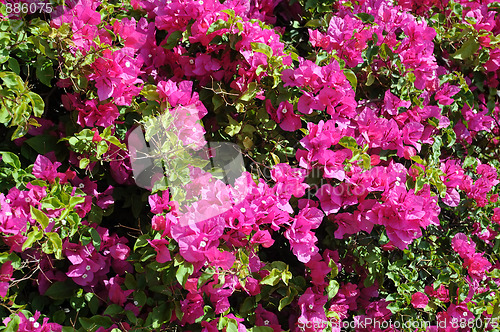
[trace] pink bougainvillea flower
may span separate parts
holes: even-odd
[[[37,309],[32,317],[27,318],[24,313],[20,312],[16,315],[19,317],[19,324],[16,331],[21,332],[46,332],[50,331],[55,332],[62,332],[62,326],[56,323],[48,323],[49,318],[43,318],[42,323],[38,322],[39,318],[40,318],[41,314]],[[6,317],[8,318],[3,319],[3,323],[6,325],[11,321],[11,317]]]
[[[267,310],[262,307],[262,303],[261,305],[260,302],[255,310],[256,315],[255,326],[266,326],[272,328],[274,332],[278,332],[282,331],[282,329],[277,316],[272,312]]]
[[[293,109],[293,105],[287,101],[280,104],[277,110],[273,113],[271,113],[272,118],[279,124],[280,128],[286,131],[295,131],[302,127],[300,116],[294,113]]]
[[[298,319],[299,322],[325,322],[327,318],[326,317],[324,305],[325,305],[328,299],[327,297],[323,295],[313,291],[313,288],[309,287],[300,297],[298,301],[299,306],[301,311],[301,315]]]
[[[13,269],[12,262],[10,261],[6,261],[8,262],[3,263],[0,269],[0,296],[4,298],[7,294],[7,292],[9,287],[9,283],[12,279]]]
[[[104,281],[104,284],[108,290],[109,298],[113,304],[114,303],[123,306],[126,301],[128,296],[134,291],[132,290],[122,290],[121,285],[124,280],[118,276],[116,276]]]
[[[436,92],[435,97],[436,101],[442,105],[449,105],[453,103],[454,101],[453,96],[460,92],[461,88],[457,86],[450,85],[449,83],[445,83],[440,89],[440,90]]]
[[[162,192],[161,195],[156,193],[152,195],[149,196],[148,201],[151,208],[151,212],[157,214],[163,213],[166,210],[170,210],[170,202],[169,195],[168,191],[166,192]]]
[[[62,164],[59,162],[51,162],[50,159],[42,155],[38,155],[33,167],[33,175],[42,180],[45,180],[52,183],[58,175],[57,168]]]
[[[155,250],[157,254],[156,259],[156,261],[160,263],[164,263],[171,260],[170,252],[166,245],[169,243],[166,239],[155,239],[151,240],[147,240],[150,244]]]
[[[182,300],[181,303],[182,312],[184,313],[181,324],[186,324],[184,323],[193,324],[196,319],[204,315],[204,311],[203,309],[204,303],[203,298],[201,294],[195,293],[188,293],[185,300]]]
[[[421,309],[422,309],[426,307],[429,301],[429,299],[424,293],[420,292],[417,292],[412,295],[411,304],[412,304],[414,308]]]

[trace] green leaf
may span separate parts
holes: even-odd
[[[57,260],[58,259],[62,259],[62,241],[58,233],[52,232],[47,232],[46,234],[49,239],[50,242],[54,251]]]
[[[55,197],[50,197],[43,200],[42,201],[42,208],[45,209],[56,209],[63,208],[64,206],[64,204]]]
[[[500,279],[500,269],[496,269],[492,270],[493,271],[487,273],[488,276],[492,278]]]
[[[79,167],[80,169],[84,169],[89,165],[90,161],[88,158],[83,158],[81,159],[80,159],[79,163]]]
[[[238,332],[238,324],[236,320],[234,319],[228,319],[228,323],[226,327],[226,332]]]
[[[211,24],[211,25],[207,31],[207,35],[208,35],[216,31],[230,27],[230,23],[225,21],[221,19],[220,19],[215,22]]]
[[[20,321],[20,317],[18,315],[14,315],[7,325],[3,332],[17,332],[19,328]]]
[[[237,122],[232,116],[228,114],[227,116],[229,123],[229,125],[225,128],[225,132],[232,137],[239,133],[241,130],[242,124],[241,122]]]
[[[464,60],[467,59],[477,52],[480,46],[475,36],[470,36],[468,40],[452,55],[452,58],[460,60]]]
[[[20,92],[21,92],[25,91],[25,87],[24,82],[21,78],[21,77],[16,74],[12,72],[0,72],[0,77],[3,81],[6,86],[10,89],[16,90]]]
[[[239,99],[242,101],[248,101],[254,98],[256,95],[258,91],[258,87],[256,82],[252,82],[250,83],[249,83],[246,91]]]
[[[194,272],[194,268],[192,264],[187,262],[183,262],[178,268],[176,274],[176,278],[179,283],[183,286],[184,286],[188,279],[190,275]]]
[[[430,182],[427,179],[420,177],[416,180],[414,192],[417,193],[423,188],[424,184],[428,184]]]
[[[228,14],[231,19],[234,19],[235,15],[235,11],[232,9],[224,9],[226,10],[221,10],[221,12]]]
[[[77,205],[85,202],[85,197],[83,196],[72,196],[69,201],[69,205],[72,209],[73,208]]]
[[[358,145],[353,137],[349,136],[345,136],[340,139],[339,144],[344,147],[349,149],[354,152],[355,151],[359,149]]]
[[[39,222],[42,227],[42,229],[44,229],[48,226],[49,222],[49,219],[46,214],[41,211],[37,209],[33,206],[30,206],[30,210],[32,218]]]
[[[8,67],[14,72],[18,75],[20,74],[20,67],[18,61],[14,58],[9,58],[8,63]]]
[[[266,326],[256,326],[254,327],[249,329],[248,331],[251,332],[272,332],[274,331],[273,328]]]
[[[363,168],[368,169],[371,167],[371,159],[369,155],[365,153],[361,155],[361,157],[363,161]]]
[[[339,285],[337,281],[335,280],[330,280],[329,284],[326,289],[329,301],[330,300],[337,294],[339,289]]]
[[[112,305],[108,305],[108,306],[104,312],[103,315],[108,315],[113,316],[117,314],[122,313],[124,309],[123,308],[123,307],[116,304],[110,304]]]
[[[215,94],[212,98],[212,102],[214,106],[214,110],[216,110],[225,104],[223,100],[219,95]]]
[[[40,117],[43,115],[45,108],[45,104],[43,100],[39,95],[35,93],[30,91],[28,94],[31,104],[33,108],[33,113],[36,117]]]
[[[57,300],[60,299],[67,299],[71,297],[73,295],[74,291],[77,287],[77,285],[73,282],[69,280],[67,280],[63,282],[59,281],[52,284],[43,295]]]
[[[253,51],[258,52],[265,54],[268,58],[271,58],[273,54],[273,50],[272,49],[269,45],[262,43],[256,42],[252,42],[251,45]]]
[[[18,170],[21,166],[21,164],[19,160],[19,157],[13,153],[9,152],[0,152],[0,154],[2,157],[1,161],[2,160],[5,163],[14,167]]]
[[[353,71],[349,69],[344,69],[344,74],[346,78],[347,78],[351,85],[354,91],[356,91],[357,83],[357,78]]]
[[[391,302],[387,307],[387,309],[391,310],[391,311],[393,314],[398,312],[402,310],[401,306],[400,308],[400,302],[398,301],[394,301],[396,302]]]
[[[93,314],[96,314],[98,310],[99,306],[99,300],[97,296],[93,293],[86,293],[85,296],[86,301],[88,302],[88,306],[90,310]]]
[[[137,291],[135,295],[134,296],[134,300],[138,302],[137,306],[144,306],[146,304],[147,298],[146,294],[142,291]]]
[[[291,287],[287,289],[287,296],[281,299],[279,303],[278,310],[280,311],[285,307],[291,303],[292,303],[298,292],[295,288]]]
[[[357,13],[359,14],[355,14],[355,16],[362,20],[363,23],[370,23],[374,22],[374,16],[370,14],[366,13]]]
[[[462,167],[465,168],[472,166],[474,167],[474,169],[476,168],[478,163],[477,159],[471,156],[467,156],[464,161]]]
[[[270,273],[270,274],[263,278],[260,282],[260,284],[264,285],[268,285],[273,286],[277,285],[282,278],[282,272],[276,269],[272,269],[272,270]]]
[[[440,158],[441,154],[442,138],[439,136],[434,136],[434,142],[432,146],[432,155],[431,153],[432,159],[432,163],[435,164],[439,163]]]
[[[28,128],[26,126],[22,125],[23,126],[18,126],[14,132],[11,137],[11,140],[14,140],[23,137],[28,132]]]
[[[55,150],[58,140],[57,138],[50,135],[37,135],[26,140],[25,143],[35,150],[37,153],[41,154],[45,154],[47,153]]]
[[[100,250],[101,240],[100,236],[96,229],[95,228],[91,228],[90,231],[90,233],[92,240],[93,245],[97,252]]]
[[[182,37],[182,31],[173,31],[169,36],[165,45],[162,46],[167,49],[172,49],[176,46],[178,45],[179,41]]]
[[[100,224],[102,220],[103,215],[103,211],[99,206],[95,205],[93,205],[91,210],[87,217],[89,221],[95,223]]]
[[[412,160],[419,164],[424,165],[425,165],[425,161],[421,159],[421,157],[417,155],[413,156],[412,155],[411,160]]]
[[[35,241],[40,240],[43,238],[43,232],[39,231],[38,228],[34,227],[36,228],[29,233],[28,232],[27,238],[23,244],[22,248],[23,252],[25,249],[30,247]]]
[[[52,61],[46,57],[44,56],[40,55],[37,57],[37,61],[35,65],[36,67],[36,75],[39,80],[44,84],[50,87],[51,85],[51,81],[54,77],[54,73]]]
[[[373,74],[374,73],[370,71],[367,76],[366,86],[370,86],[375,82],[375,78]]]

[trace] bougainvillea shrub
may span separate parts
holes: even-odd
[[[35,1],[0,0],[0,317],[3,331],[260,331],[498,331],[500,311],[500,204],[498,200],[500,160],[500,3],[489,0],[225,0]],[[234,159],[242,162],[243,169],[228,167]]]

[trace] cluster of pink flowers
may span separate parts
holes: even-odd
[[[270,327],[275,331],[319,331],[333,316],[339,322],[389,321],[398,311],[392,299],[397,298],[412,312],[436,311],[437,323],[459,317],[473,317],[474,296],[491,293],[485,284],[500,283],[488,273],[500,266],[477,248],[481,245],[493,250],[500,225],[497,164],[480,158],[471,145],[485,135],[500,136],[500,108],[496,94],[500,73],[499,18],[490,1],[455,1],[454,6],[464,5],[460,15],[449,10],[447,1],[386,0],[334,1],[332,17],[321,28],[301,31],[273,25],[282,23],[273,15],[285,7],[290,13],[280,13],[280,18],[297,14],[293,6],[282,0],[131,0],[134,16],[124,17],[125,7],[115,6],[116,18],[105,12],[106,5],[92,0],[82,0],[66,9],[57,8],[49,26],[56,31],[71,27],[64,68],[73,60],[84,69],[73,68],[54,88],[65,89],[61,99],[74,128],[60,126],[47,135],[69,148],[68,170],[63,173],[55,151],[38,156],[25,176],[31,180],[0,194],[0,236],[10,252],[38,265],[34,284],[43,296],[57,283],[69,283],[98,296],[100,305],[115,304],[149,324],[157,321],[149,316],[159,302],[153,293],[168,294],[169,322],[187,329],[246,331],[249,325]],[[177,144],[213,157],[218,151],[204,147],[208,136],[240,143],[247,158],[274,158],[267,179],[243,171],[231,185],[202,168],[180,162],[182,185],[145,193],[134,187],[133,154],[120,147],[136,128],[136,119],[164,114],[173,119],[159,133],[177,133]],[[461,262],[469,291],[465,300],[463,283],[454,295],[448,284],[428,285],[429,278],[411,290],[372,278],[378,267],[412,255],[411,248],[430,246],[432,232],[445,232],[455,220],[441,219],[443,212],[453,214],[460,209],[492,215],[491,220],[459,220],[461,230],[451,241],[450,256]],[[93,219],[114,218],[115,199],[127,201],[137,220],[151,219],[151,230],[130,228],[140,234],[135,246]],[[442,18],[427,13],[445,14],[446,28],[452,20],[464,20],[460,27],[469,40],[437,49],[437,39],[443,37],[432,23]],[[36,311],[32,318],[19,311],[19,331],[62,331],[60,324],[50,323]],[[7,259],[0,267],[0,296],[10,296],[18,265]],[[461,73],[461,48],[469,42],[484,69]],[[55,123],[40,118],[40,128],[30,128],[28,135],[43,135]],[[120,313],[102,332],[118,328],[132,329]],[[23,138],[15,142],[29,160],[33,141]],[[290,34],[315,51],[314,57],[288,41]],[[265,261],[275,252],[290,254],[285,263]],[[147,280],[155,283],[155,291],[137,286]],[[142,307],[134,298],[144,293],[149,302]],[[384,298],[393,287],[402,294]],[[316,16],[316,8],[298,8]],[[244,315],[235,306],[252,307]],[[311,28],[323,20],[313,19],[306,25]],[[409,285],[422,275],[413,277],[405,275]],[[242,294],[251,300],[235,304]],[[148,202],[148,212],[135,207]],[[162,174],[151,177],[151,188]],[[78,88],[73,89],[75,75],[79,75]],[[488,143],[497,149],[497,136]],[[452,47],[458,53],[451,55],[444,49]],[[86,170],[85,177],[76,172],[77,167]],[[168,161],[180,161],[173,152]]]
[[[464,261],[464,265],[468,270],[469,274],[473,279],[477,279],[481,280],[485,277],[485,273],[492,267],[491,263],[484,257],[482,253],[476,252],[476,245],[474,242],[470,242],[466,235],[462,233],[457,233],[452,241],[452,245],[453,249],[457,252]]]

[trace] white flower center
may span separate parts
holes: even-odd
[[[29,197],[26,197],[25,200],[25,202],[29,203],[31,200]]]
[[[151,58],[152,56],[152,54],[149,54],[148,57]]]
[[[89,265],[88,266],[87,264],[86,269],[88,272],[91,268],[91,266]]]
[[[469,313],[465,312],[464,311],[463,316],[467,316],[468,314]]]
[[[6,212],[5,215],[8,216],[12,216],[12,213],[10,212]]]
[[[82,277],[84,279],[88,278],[87,277],[87,274],[83,274]]]
[[[8,205],[9,203],[10,205],[11,201],[10,199],[6,199],[5,201]]]
[[[201,0],[199,2],[200,5],[203,5],[205,3]]]
[[[86,186],[82,183],[80,183],[78,187],[81,189],[82,189]]]
[[[309,306],[309,310],[310,308],[312,310],[314,307],[311,303]]]
[[[138,305],[138,301],[134,301],[134,303],[133,301],[134,305],[138,306],[136,305]]]
[[[246,209],[242,207],[240,210],[243,214],[244,213],[246,212]]]
[[[126,60],[125,65],[128,69],[131,65],[132,64],[128,61],[127,62]]]
[[[283,114],[287,113],[287,109],[285,108],[283,108],[282,111],[282,113],[285,113]]]
[[[62,221],[61,219],[61,224],[64,225],[66,225],[67,222],[64,218]]]
[[[30,317],[29,320],[30,322],[34,322],[35,321],[34,317]]]
[[[205,241],[201,241],[200,243],[200,247],[204,247],[202,248],[206,247],[207,243]]]
[[[267,325],[265,326],[269,325],[269,321],[267,320],[265,320],[264,323],[264,325]]]
[[[190,64],[194,64],[194,60],[192,59],[190,59],[189,62]]]
[[[35,322],[33,325],[34,328],[37,328],[41,325],[37,322]]]

